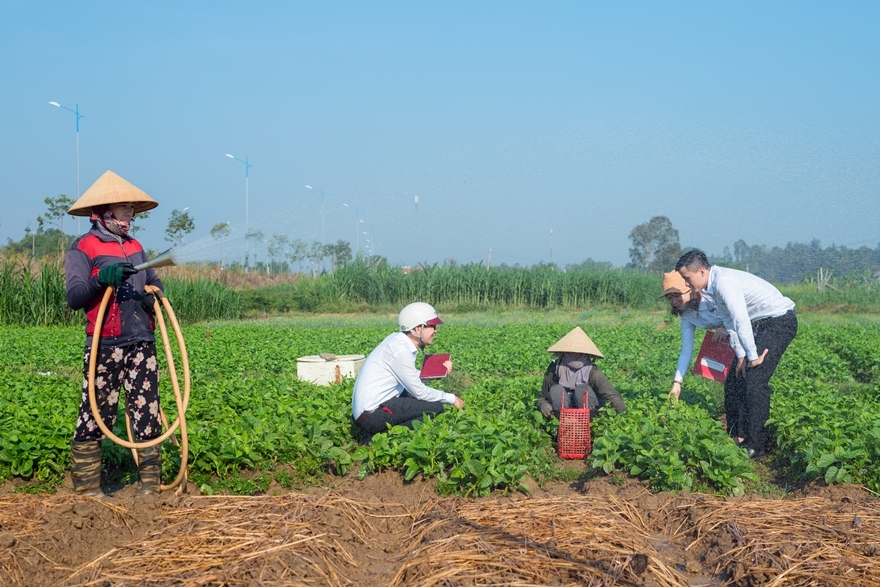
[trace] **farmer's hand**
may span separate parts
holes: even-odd
[[[443,365],[447,371],[447,375],[452,372],[453,366],[452,360],[448,360],[443,363]]]
[[[540,411],[542,415],[546,418],[547,418],[551,417],[552,413],[552,405],[548,403],[545,403],[541,405]]]
[[[457,396],[456,397],[453,406],[457,408],[463,408],[465,404],[462,399]]]
[[[151,315],[155,313],[155,301],[156,299],[154,293],[145,293],[141,299],[141,306]]]
[[[712,340],[713,342],[718,343],[726,341],[729,337],[728,331],[722,326],[716,329],[713,335]]]
[[[681,382],[675,381],[668,395],[670,399],[674,401],[678,401],[680,396],[681,388]]]
[[[131,263],[125,262],[114,264],[101,268],[98,274],[98,279],[101,284],[105,286],[112,286],[117,288],[132,275],[138,272]]]

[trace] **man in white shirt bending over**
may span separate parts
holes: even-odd
[[[415,362],[418,351],[433,343],[437,328],[442,322],[431,305],[420,301],[408,305],[400,311],[398,318],[399,331],[389,335],[368,356],[357,377],[354,387],[352,401],[352,415],[355,423],[368,437],[387,430],[387,425],[401,425],[412,427],[413,421],[422,419],[425,414],[435,415],[444,412],[444,403],[460,408],[464,406],[464,402],[456,396],[427,386],[421,380]],[[452,369],[452,362],[447,360],[444,364],[449,373]]]
[[[798,324],[794,309],[794,302],[780,293],[778,289],[768,282],[747,272],[710,265],[705,254],[695,249],[684,254],[678,261],[675,268],[692,289],[702,291],[715,300],[735,354],[725,385],[725,405],[728,433],[740,443],[754,459],[764,458],[770,445],[770,436],[765,424],[770,416],[770,380],[784,352],[797,333]]]

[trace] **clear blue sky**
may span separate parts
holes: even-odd
[[[75,114],[49,105],[49,100],[80,109],[80,182],[82,192],[108,168],[145,190],[160,203],[138,235],[148,249],[165,250],[164,232],[171,209],[188,207],[198,227],[188,241],[201,239],[219,221],[243,227],[245,212],[244,165],[223,156],[228,152],[252,163],[248,188],[249,226],[311,242],[321,239],[321,197],[304,185],[325,189],[325,240],[346,239],[398,263],[485,261],[491,246],[492,264],[575,263],[589,258],[621,265],[628,261],[629,230],[655,215],[669,216],[683,244],[718,253],[738,239],[771,246],[820,238],[823,245],[876,246],[880,240],[880,3],[874,2],[227,2],[61,2],[0,0],[0,242],[20,239],[28,222],[45,211],[44,198],[76,193]],[[73,234],[76,220],[68,217],[63,228]]]

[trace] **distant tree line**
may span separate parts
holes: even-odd
[[[768,247],[764,245],[750,245],[741,239],[734,243],[733,248],[725,247],[720,255],[708,254],[711,262],[746,270],[774,283],[790,284],[814,278],[821,268],[826,275],[864,279],[880,279],[880,243],[873,249],[865,246],[855,249],[833,245],[823,248],[817,238],[808,243],[789,243],[784,247]],[[264,244],[267,260],[263,265],[270,272],[290,273],[296,263],[301,273],[305,265],[314,276],[325,272],[324,262],[329,259],[331,272],[348,265],[355,259],[350,243],[341,239],[334,243],[326,244],[315,242],[310,245],[296,238],[275,234],[267,240],[261,230],[250,230],[245,236],[247,256],[244,265],[252,265],[249,260],[252,246],[255,266],[258,244]],[[630,261],[626,268],[657,274],[672,270],[677,260],[686,249],[681,246],[678,231],[667,216],[656,216],[633,228],[629,235],[632,245],[629,250]],[[73,200],[63,194],[55,198],[45,198],[47,211],[25,226],[23,238],[17,242],[10,239],[0,252],[27,255],[39,258],[64,253],[77,236],[64,233],[64,219]],[[176,246],[183,246],[185,237],[195,229],[194,219],[186,208],[182,211],[172,209],[164,239]],[[567,266],[566,270],[609,270],[613,265],[589,258],[581,263]],[[219,223],[210,230],[211,236],[219,242],[229,238],[232,232],[228,223]],[[386,258],[367,255],[368,265],[387,265]],[[138,219],[147,218],[149,211],[137,214]],[[498,269],[519,269],[518,265],[512,268],[502,264]],[[445,262],[452,266],[457,264],[453,258]],[[220,260],[221,266],[226,266],[226,257]],[[138,228],[135,223],[131,230],[133,235]],[[551,262],[547,268],[557,268]],[[46,226],[54,223],[58,228]]]
[[[880,243],[873,249],[866,246],[855,248],[832,245],[823,249],[818,239],[814,239],[809,243],[789,243],[782,247],[769,247],[762,245],[749,245],[743,240],[736,241],[732,252],[726,247],[721,255],[709,259],[722,265],[735,266],[756,274],[774,283],[794,283],[815,277],[820,268],[832,271],[836,276],[845,277],[863,276],[870,279],[880,277]]]
[[[784,247],[768,247],[764,245],[749,245],[741,239],[734,243],[733,248],[725,247],[720,255],[707,254],[711,262],[748,271],[774,283],[792,284],[815,277],[820,268],[839,277],[861,276],[872,280],[880,277],[880,242],[874,250],[866,246],[855,249],[833,245],[823,248],[819,240],[814,238],[810,243],[789,243]],[[672,270],[677,260],[689,247],[684,248],[680,245],[678,232],[666,216],[655,216],[648,221],[635,227],[629,235],[632,245],[629,251],[631,268],[657,274]]]

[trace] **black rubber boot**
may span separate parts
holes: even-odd
[[[138,467],[139,481],[135,494],[136,497],[142,497],[159,494],[161,467],[161,445],[156,446],[143,449],[138,449],[139,465]]]
[[[71,455],[73,488],[76,493],[96,497],[105,497],[101,487],[101,472],[102,458],[101,441],[72,441]]]

